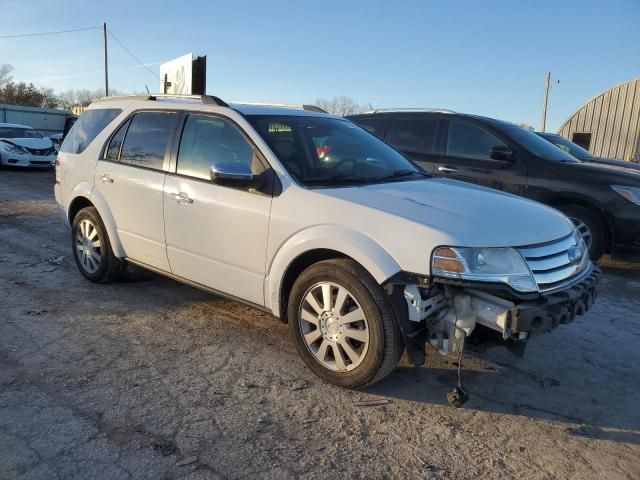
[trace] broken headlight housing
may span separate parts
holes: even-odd
[[[441,277],[480,282],[503,283],[520,292],[538,292],[538,286],[523,258],[515,248],[474,248],[444,247],[435,249],[432,256],[431,269],[432,275]]]

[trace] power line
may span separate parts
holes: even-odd
[[[30,33],[20,34],[16,34],[0,35],[0,39],[7,38],[15,38],[36,36],[40,36],[60,34],[67,33],[83,31],[99,29],[103,27],[97,26],[95,27],[89,27],[74,29],[56,31],[46,32]]]
[[[113,33],[109,28],[108,33],[137,63],[143,67],[150,73],[160,81],[160,76],[152,70],[145,64],[126,47]]]

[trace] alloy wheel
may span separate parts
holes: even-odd
[[[95,273],[100,267],[102,261],[101,248],[101,240],[96,226],[89,220],[85,218],[79,222],[76,229],[75,242],[75,247],[78,259],[80,264],[85,271],[91,274]]]
[[[340,372],[350,371],[360,365],[366,356],[370,340],[369,327],[365,313],[351,292],[344,287],[332,282],[320,282],[310,287],[304,295],[298,314],[300,331],[305,344],[316,360],[327,369]]]
[[[589,250],[591,249],[592,241],[592,234],[590,228],[581,220],[577,218],[571,217],[569,218],[574,224],[581,235],[586,245]]]

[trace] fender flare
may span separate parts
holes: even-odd
[[[109,237],[112,250],[115,256],[119,258],[124,258],[126,255],[118,234],[115,220],[106,200],[102,194],[95,188],[93,188],[90,195],[90,200],[98,211],[107,231]]]
[[[93,187],[92,183],[86,182],[80,182],[72,190],[69,198],[71,198],[66,209],[66,214],[69,224],[72,225],[72,220],[69,216],[69,210],[74,201],[80,197],[86,198],[97,210],[104,224],[108,234],[111,246],[115,256],[119,258],[127,256],[118,237],[115,220],[111,212],[105,199],[99,191]]]
[[[340,225],[318,225],[298,232],[287,239],[276,252],[268,266],[265,281],[265,306],[271,310],[275,316],[280,317],[280,305],[281,291],[285,274],[290,266],[299,256],[314,250],[333,250],[351,258],[364,267],[374,278],[380,284],[395,274],[402,270],[400,266],[389,252],[371,238],[359,232]]]

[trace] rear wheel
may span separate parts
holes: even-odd
[[[330,383],[347,388],[357,388],[374,383],[389,374],[397,364],[404,349],[401,336],[391,305],[382,289],[366,270],[350,259],[334,259],[320,262],[306,269],[295,282],[288,300],[288,319],[290,331],[298,351],[304,362],[317,376]]]
[[[106,229],[95,207],[86,207],[79,211],[72,222],[71,237],[74,258],[78,268],[85,278],[93,282],[101,283],[109,281],[122,272],[125,264],[113,254]]]
[[[605,225],[596,213],[589,209],[578,205],[566,205],[559,208],[574,224],[582,236],[589,251],[591,260],[598,260],[605,252],[607,244],[607,230]]]

